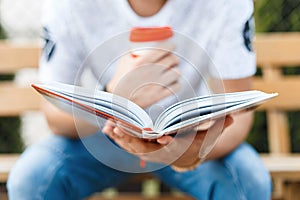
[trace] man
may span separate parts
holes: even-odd
[[[115,185],[136,170],[144,171],[138,164],[140,157],[148,162],[145,171],[150,169],[167,184],[188,194],[197,199],[270,199],[270,178],[257,153],[244,141],[251,127],[252,113],[248,113],[225,118],[225,121],[218,121],[207,131],[199,131],[192,139],[189,135],[180,138],[165,136],[153,142],[144,141],[129,135],[126,131],[114,124],[108,123],[100,129],[59,110],[45,101],[43,107],[49,126],[55,135],[40,143],[27,149],[14,168],[9,178],[8,187],[10,199],[82,199],[93,193]],[[65,83],[78,84],[83,64],[91,51],[99,44],[105,46],[105,54],[112,51],[106,43],[117,34],[127,31],[134,26],[169,26],[190,38],[207,52],[220,76],[225,92],[243,91],[251,89],[251,77],[255,71],[255,56],[251,49],[250,24],[253,11],[253,2],[249,0],[240,1],[232,0],[195,1],[165,0],[150,0],[146,1],[132,0],[124,0],[116,2],[101,0],[72,1],[68,0],[52,1],[46,4],[45,31],[46,44],[41,60],[41,82],[59,81]],[[188,73],[182,60],[171,53],[174,47],[170,46],[163,48],[170,51],[151,51],[137,58],[125,55],[118,61],[111,76],[103,74],[99,66],[91,64],[91,70],[95,80],[104,78],[103,84],[108,92],[119,94],[131,85],[126,78],[137,69],[150,65],[165,67],[156,77],[157,80],[163,80],[161,85],[150,85],[137,91],[138,85],[134,85],[131,91],[122,95],[133,100],[137,104],[146,109],[155,104],[165,106],[175,103],[174,93],[180,98],[184,98],[184,87],[180,83],[181,77],[190,80],[196,79],[193,73]],[[218,134],[223,132],[214,148],[204,159],[198,157],[206,135]],[[109,136],[112,141],[130,153],[123,152],[124,158],[112,150],[115,144],[106,146],[107,137],[103,133]],[[197,94],[204,94],[201,88],[204,82],[197,79],[193,87]],[[150,75],[147,71],[140,71],[136,79]],[[190,141],[189,146],[181,147],[184,141]],[[157,163],[169,165],[165,167],[155,167]],[[151,154],[158,150],[163,150],[161,154]],[[121,170],[117,165],[121,165]]]

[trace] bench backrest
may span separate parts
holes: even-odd
[[[18,116],[27,111],[32,110],[38,110],[40,107],[40,97],[29,87],[19,86],[12,81],[0,81],[0,92],[1,96],[0,101],[0,116]],[[27,45],[21,45],[11,44],[3,40],[0,44],[0,75],[14,74],[21,70],[25,68],[38,68],[38,62],[40,53],[40,49],[38,45],[29,46]]]
[[[284,75],[283,69],[286,67],[300,67],[300,33],[284,33],[278,34],[264,34],[257,36],[255,46],[257,54],[257,64],[262,70],[262,77],[256,77],[254,81],[254,88],[269,92],[278,92],[279,96],[273,100],[263,105],[260,109],[265,109],[267,114],[267,121],[269,149],[270,153],[275,154],[285,154],[291,152],[289,126],[287,116],[287,111],[296,111],[300,109],[300,92],[298,92],[300,87],[300,75],[294,75],[290,76]]]
[[[293,110],[298,110],[300,107],[300,94],[297,89],[300,88],[300,76],[284,76],[282,70],[283,66],[300,66],[300,33],[285,33],[283,34],[260,34],[256,36],[255,47],[257,54],[257,63],[262,71],[262,77],[255,77],[253,88],[269,92],[278,92],[280,96],[264,105],[259,109],[265,109],[267,113],[268,125],[268,136],[270,153],[286,153],[290,152],[290,138],[286,111]],[[20,87],[10,81],[8,82],[0,82],[0,116],[17,116],[28,110],[39,110],[40,96],[28,86],[26,87]],[[30,67],[37,69],[40,50],[39,45],[27,46],[15,45],[4,42],[0,42],[0,74],[16,73],[21,69]]]

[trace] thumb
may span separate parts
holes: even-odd
[[[227,115],[224,122],[224,129],[230,126],[234,121],[233,117],[231,115]]]
[[[160,144],[165,145],[169,144],[172,140],[173,138],[170,136],[163,136],[159,138],[158,137],[157,142]]]

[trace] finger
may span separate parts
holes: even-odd
[[[209,131],[216,132],[216,133],[219,132],[223,132],[225,129],[226,128],[232,124],[233,122],[233,120],[231,116],[228,115],[224,118],[218,119],[214,125],[209,129]]]
[[[170,143],[173,139],[171,136],[163,136],[159,138],[158,137],[157,141],[159,144],[166,145]]]
[[[193,129],[198,132],[201,131],[205,131],[207,130],[215,124],[217,122],[214,120],[209,120],[209,121],[202,123],[201,122],[198,126]]]
[[[118,142],[123,146],[131,149],[131,152],[133,152],[140,155],[145,153],[149,153],[157,150],[163,147],[162,144],[154,142],[150,142],[137,137],[133,136],[125,130],[117,127],[117,128],[114,129],[121,129],[117,131],[123,131],[124,136],[121,138],[120,138]],[[172,137],[170,136],[162,136],[166,138],[161,138],[163,143],[165,142],[168,143],[172,140]]]
[[[144,64],[155,63],[158,61],[162,58],[169,54],[171,54],[169,53],[175,49],[175,45],[171,43],[162,43],[152,49],[147,50],[144,54],[138,57],[137,56],[137,61],[142,63],[140,64]]]
[[[107,132],[112,132],[114,127],[115,127],[116,124],[110,119],[108,119],[105,123],[103,129],[102,127],[102,132],[106,133]]]
[[[132,149],[130,143],[127,143],[127,140],[123,140],[122,137],[119,136],[119,133],[115,133],[118,132],[115,127],[114,129],[113,127],[113,130],[108,132],[107,135],[113,140],[114,140],[115,143],[125,150],[131,153],[134,153],[133,148]]]
[[[232,124],[233,124],[234,120],[232,116],[231,115],[227,115],[225,119],[224,125],[224,129],[228,127]]]
[[[180,86],[179,82],[175,81],[177,82],[174,82],[170,85],[166,86],[168,87],[163,87],[161,91],[160,90],[160,95],[162,98],[172,95],[174,95],[178,90],[179,92]]]
[[[131,138],[138,139],[140,140],[141,139],[135,136],[133,135],[135,134],[128,132],[130,131],[127,131],[123,128],[119,127],[115,127],[113,131],[114,131],[114,133],[118,135],[122,135],[123,138],[124,136],[124,140],[129,139],[127,138],[133,139]]]
[[[116,123],[112,121],[114,120],[109,119],[105,122],[105,125],[110,126],[115,126],[116,124]]]
[[[122,147],[123,148],[131,152],[132,153],[144,153],[146,150],[147,149],[146,146],[148,143],[140,139],[142,138],[138,138],[133,136],[129,133],[124,130],[120,128],[116,127],[114,130],[114,132],[116,135],[120,134],[121,131],[123,135],[122,138],[117,138],[115,139],[116,143]]]
[[[161,66],[161,70],[164,71],[169,69],[179,64],[180,61],[178,57],[173,54],[168,54],[168,55],[164,57],[156,63]]]
[[[134,154],[136,153],[135,150],[130,143],[127,143],[116,135],[114,136],[116,137],[112,137],[112,138],[117,145],[121,148],[125,150],[130,153]]]
[[[163,85],[167,86],[176,81],[178,81],[179,78],[181,74],[180,71],[178,67],[174,67],[176,68],[172,68],[167,70],[160,76],[158,81]]]
[[[110,135],[109,136],[113,134],[113,129],[114,127],[113,126],[109,126],[105,125],[102,129],[102,132],[106,134],[106,135]]]
[[[113,130],[114,134],[116,134],[119,138],[123,138],[124,134],[123,131],[122,131],[118,128],[114,128]]]
[[[225,118],[218,119],[216,122],[217,127],[218,126],[222,126],[222,130],[223,130],[228,127],[233,123],[233,119],[230,115],[226,115]]]

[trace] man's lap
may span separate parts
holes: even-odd
[[[86,149],[80,140],[72,140],[57,136],[51,136],[44,141],[29,148],[23,153],[17,163],[14,167],[8,181],[8,187],[10,199],[20,199],[22,194],[22,199],[27,199],[26,195],[33,195],[30,199],[80,199],[91,194],[96,191],[99,191],[111,186],[118,184],[118,180],[122,180],[129,175],[110,168],[104,165],[93,157]]]
[[[159,171],[155,172],[158,176],[162,180],[169,185],[189,194],[197,199],[205,200],[218,199],[226,200],[229,199],[231,200],[236,199],[242,200],[243,199],[247,200],[252,199],[270,199],[271,191],[271,182],[269,174],[258,155],[250,145],[244,143],[237,148],[237,149],[227,156],[222,159],[209,161],[205,162],[198,166],[195,170],[182,173],[176,173],[170,168],[166,168]]]
[[[22,199],[26,199],[26,195],[32,194],[30,200],[36,195],[40,195],[40,199],[67,199],[75,199],[90,195],[94,192],[102,190],[108,187],[114,186],[131,175],[130,173],[122,172],[109,167],[101,163],[98,158],[93,157],[86,148],[86,143],[79,140],[72,140],[57,136],[52,136],[44,141],[27,149],[21,157],[10,175],[8,184],[9,194],[12,200],[17,199],[22,195]],[[267,193],[270,182],[268,174],[256,153],[252,150],[250,146],[243,144],[232,153],[223,159],[215,161],[209,161],[202,164],[195,170],[184,173],[176,173],[168,166],[153,172],[167,184],[188,193],[196,198],[207,199],[218,199],[226,191],[229,198],[233,195],[231,199],[240,199],[245,195],[256,197],[257,192],[263,193]],[[119,165],[125,164],[138,168],[137,164],[139,159],[129,155],[127,164],[124,160]],[[109,157],[109,150],[100,145],[100,150],[111,159],[118,161],[118,158],[113,156]],[[263,191],[256,191],[261,187]]]

